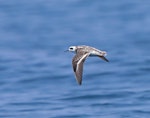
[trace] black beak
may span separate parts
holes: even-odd
[[[70,50],[66,50],[63,52],[68,52]]]

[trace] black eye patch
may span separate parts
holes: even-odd
[[[72,50],[74,48],[69,48]]]

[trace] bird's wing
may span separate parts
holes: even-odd
[[[72,64],[73,68],[76,78],[77,81],[80,86],[82,83],[82,78],[83,68],[83,64],[85,60],[90,54],[91,53],[87,53],[83,54],[78,53],[73,57]]]
[[[103,60],[107,62],[109,62],[109,61],[106,57],[102,56],[97,56],[99,57]]]

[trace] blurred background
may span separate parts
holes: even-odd
[[[0,2],[0,117],[15,118],[13,117],[24,118],[31,118],[35,117],[40,118],[120,118],[146,118],[150,117],[150,65],[149,67],[150,59],[150,1],[146,0],[114,0],[57,0],[14,0],[10,1],[2,0]],[[108,52],[107,58],[111,62],[107,63],[97,58],[88,58],[85,63],[84,67],[83,82],[82,86],[78,85],[75,79],[71,63],[74,54],[68,52],[64,52],[70,45],[89,45]]]

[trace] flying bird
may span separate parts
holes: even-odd
[[[79,85],[83,84],[82,83],[82,79],[83,67],[84,61],[85,61],[87,57],[91,56],[95,56],[99,57],[103,60],[107,62],[109,62],[109,60],[104,57],[108,54],[104,51],[102,51],[93,47],[88,46],[84,45],[79,45],[81,46],[70,46],[68,50],[66,51],[74,52],[77,54],[73,57],[72,62],[73,70],[75,74],[75,77]]]

